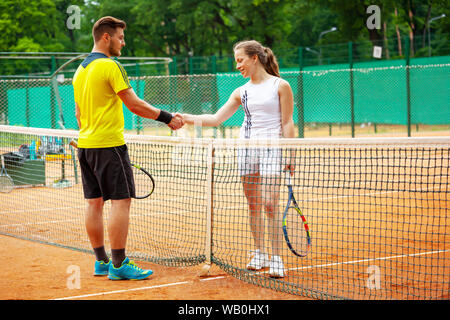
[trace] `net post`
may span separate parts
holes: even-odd
[[[56,114],[56,103],[55,98],[56,100],[56,94],[54,86],[52,86],[52,82],[50,80],[51,100],[51,111],[50,109],[51,117],[51,126],[52,130],[57,128]],[[57,70],[55,57],[53,54],[51,57],[51,74],[54,75],[56,68]]]
[[[304,108],[303,75],[303,66],[304,62],[303,55],[303,47],[300,46],[298,49],[299,61],[299,74],[297,84],[298,114],[298,121],[297,126],[298,124],[298,137],[300,138],[304,138]]]
[[[140,71],[140,66],[138,62],[136,62],[135,67],[136,85],[136,89],[138,97],[142,99],[144,98],[142,94],[141,96],[140,79],[141,74]],[[140,134],[143,128],[142,127],[142,119],[140,116],[136,115],[136,128],[137,134]]]
[[[405,61],[406,67],[405,65],[406,71],[406,94],[407,102],[406,100],[407,106],[406,110],[407,112],[406,116],[407,118],[407,136],[411,138],[411,109],[410,88],[410,54],[411,50],[410,49],[410,40],[409,36],[405,36]]]
[[[190,55],[188,59],[189,65],[189,74],[192,75],[194,74],[194,66],[193,57],[191,56]]]
[[[29,84],[29,74],[27,74],[25,78],[26,78],[26,86],[25,90],[26,94],[26,102],[25,106],[26,110],[26,121],[27,127],[30,127],[31,122],[30,118],[31,118],[30,114],[31,114],[30,106],[30,102],[29,91],[30,91]]]
[[[217,59],[216,55],[212,55],[211,58],[211,70],[212,74],[216,74],[217,72]]]
[[[233,72],[234,70],[234,61],[232,57],[228,57],[228,72]]]
[[[9,124],[9,118],[10,112],[6,101],[7,92],[7,88],[5,82],[1,82],[0,85],[0,124]]]
[[[351,137],[354,138],[355,136],[355,123],[354,102],[354,91],[353,68],[353,42],[349,42],[348,45],[349,66],[350,78],[350,106],[351,126]]]
[[[205,263],[202,268],[199,274],[200,277],[204,277],[208,275],[210,268],[212,264],[212,235],[213,213],[213,207],[214,169],[214,161],[215,149],[213,145],[213,140],[211,139],[208,144],[207,155],[207,173],[206,177],[207,181],[207,199],[206,226],[205,249],[205,254],[206,258]]]
[[[169,74],[172,75],[176,75],[177,73],[177,59],[175,56],[172,58],[172,62],[169,63]]]

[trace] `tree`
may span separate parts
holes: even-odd
[[[54,46],[48,42],[48,38],[53,38],[57,32],[57,26],[53,23],[57,13],[54,3],[50,0],[39,0],[35,1],[17,0],[5,0],[0,3],[0,32],[2,36],[0,39],[0,51],[27,51],[36,50],[41,51],[49,49],[53,49]]]
[[[425,38],[430,18],[446,13],[447,17],[429,25],[432,33],[443,36],[435,41],[435,47],[445,50],[448,37],[444,35],[450,32],[450,9],[446,0],[314,0],[136,0],[120,1],[98,0],[4,0],[0,2],[0,51],[71,51],[86,52],[91,50],[93,44],[91,32],[93,23],[102,16],[109,15],[115,16],[127,22],[126,45],[123,51],[123,56],[189,56],[232,55],[232,45],[242,39],[255,39],[277,51],[304,46],[326,45],[332,43],[344,43],[348,41],[358,42],[368,40],[377,45],[381,43],[392,50],[392,57],[402,56],[402,41],[407,34],[411,40],[411,52],[420,54],[429,48]],[[74,4],[81,8],[81,29],[71,29],[66,26],[68,6]],[[366,22],[369,16],[365,11],[369,5],[378,5],[381,10],[381,29],[368,28]],[[329,33],[318,42],[320,33],[334,26],[338,27],[338,32]],[[392,45],[395,37],[397,50]]]

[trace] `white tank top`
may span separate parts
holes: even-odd
[[[250,81],[243,85],[240,89],[241,104],[245,114],[244,120],[240,132],[240,138],[253,139],[279,138],[282,136],[281,127],[281,112],[279,100],[278,90],[280,78],[273,76],[259,84],[254,84]]]

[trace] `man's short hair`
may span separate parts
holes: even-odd
[[[116,33],[116,28],[119,28],[126,29],[126,23],[123,21],[119,19],[115,18],[111,16],[105,16],[96,21],[93,27],[92,32],[93,37],[95,42],[99,41],[105,32],[112,36]]]

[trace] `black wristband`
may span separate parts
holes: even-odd
[[[172,114],[163,110],[161,110],[159,115],[156,120],[157,121],[164,122],[162,123],[169,124],[171,121],[173,116],[172,115]]]

